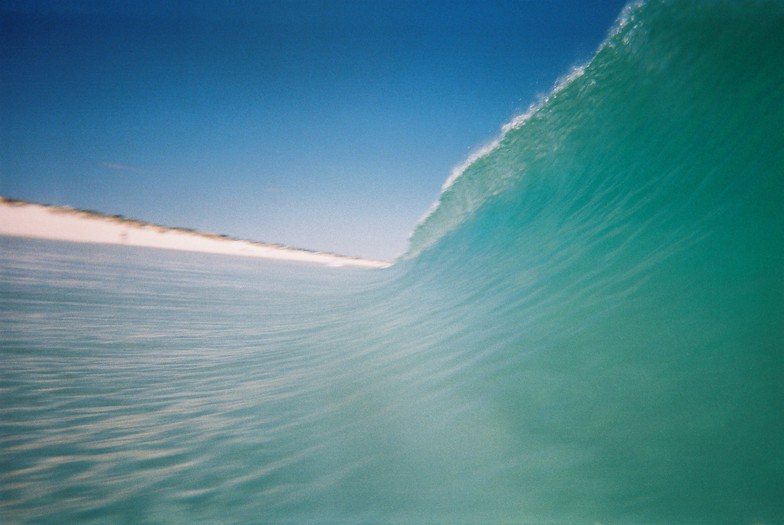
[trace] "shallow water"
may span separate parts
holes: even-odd
[[[784,106],[776,86],[784,85],[784,4],[761,2],[650,2],[630,8],[589,64],[508,129],[491,150],[477,157],[443,193],[439,205],[416,229],[408,255],[393,268],[370,271],[290,265],[251,259],[1,238],[0,246],[0,519],[7,523],[784,523],[784,142]]]

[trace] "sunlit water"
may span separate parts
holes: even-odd
[[[386,270],[353,270],[150,250],[0,238],[0,523],[784,523],[784,236],[784,111],[779,87],[784,85],[784,5],[779,1],[719,2],[651,2],[628,9],[595,57],[470,163],[443,193],[438,207],[417,227],[405,260]]]

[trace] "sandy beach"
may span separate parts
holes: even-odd
[[[146,222],[65,207],[48,206],[0,197],[0,235],[47,239],[75,242],[121,245],[252,257],[309,263],[331,266],[348,266],[372,268],[382,268],[391,265],[386,262],[292,248],[276,245],[229,238],[225,236],[151,224]]]

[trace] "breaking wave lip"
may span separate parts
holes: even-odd
[[[419,231],[424,228],[435,212],[441,207],[443,196],[466,171],[471,165],[495,151],[509,132],[521,128],[556,96],[576,80],[583,76],[587,67],[602,50],[609,45],[613,39],[631,23],[635,22],[635,12],[644,5],[645,0],[637,0],[629,3],[624,7],[605,38],[585,64],[573,67],[568,73],[558,78],[549,93],[530,105],[525,112],[515,117],[501,127],[500,134],[471,153],[464,161],[453,168],[448,178],[443,183],[438,197],[420,218],[408,237],[408,247],[401,259],[412,259],[434,244],[444,235],[459,225],[463,220],[457,222],[420,247],[415,247],[412,241]],[[480,205],[477,205],[465,215],[471,214]]]

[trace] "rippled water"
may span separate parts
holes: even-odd
[[[416,229],[405,259],[390,269],[372,271],[323,268],[151,250],[0,239],[0,521],[11,523],[700,523],[784,523],[784,109],[779,91],[784,82],[784,4],[776,0],[682,2],[666,0],[634,3],[594,57],[453,177],[432,212]]]
[[[340,362],[333,326],[349,295],[374,279],[372,273],[271,264],[262,261],[154,251],[30,241],[2,238],[0,331],[2,407],[0,411],[3,521],[112,522],[209,521],[262,519],[314,488],[307,473],[318,460],[318,446],[331,438],[326,433],[316,438],[312,435],[329,404],[324,392],[336,363],[324,367],[326,357]]]

